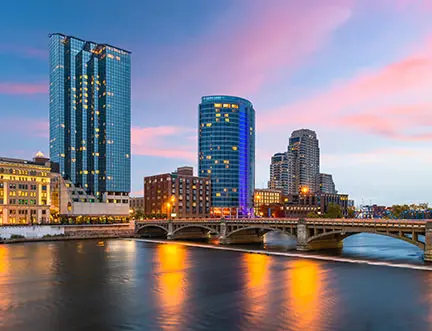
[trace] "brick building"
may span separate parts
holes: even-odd
[[[145,177],[144,180],[144,211],[146,215],[155,214],[163,214],[178,218],[199,217],[207,217],[210,215],[211,201],[211,185],[210,178],[193,176],[193,167],[180,167],[174,172]]]

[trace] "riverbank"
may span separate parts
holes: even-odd
[[[86,240],[109,239],[134,239],[133,235],[122,235],[100,234],[96,234],[91,236],[56,236],[37,238],[20,238],[12,239],[0,240],[0,244],[12,244],[32,242],[37,242],[58,241],[81,240]]]
[[[0,244],[8,244],[45,241],[76,240],[91,239],[108,239],[131,238],[135,236],[134,226],[133,223],[124,223],[124,224],[94,225],[79,225],[43,226],[1,227],[0,230]]]

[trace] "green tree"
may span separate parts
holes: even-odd
[[[137,211],[136,209],[132,215],[132,218],[136,220],[144,219],[145,215],[143,210],[139,209],[137,209]]]
[[[311,212],[313,211],[309,212],[306,216],[306,218],[319,218],[319,215],[315,212]]]
[[[402,213],[409,210],[411,208],[407,205],[394,205],[391,207],[391,211],[395,218],[397,219],[401,217]]]
[[[353,208],[349,208],[347,212],[347,217],[350,218],[354,218],[355,216],[355,210]]]
[[[336,204],[330,203],[327,208],[327,211],[324,215],[325,218],[343,218],[343,215],[341,206]]]

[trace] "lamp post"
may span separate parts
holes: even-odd
[[[171,206],[170,202],[167,202],[167,219],[170,220],[171,218],[171,212],[170,208]]]

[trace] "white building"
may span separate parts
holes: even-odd
[[[51,192],[52,208],[58,211],[59,217],[69,217],[73,218],[81,216],[83,217],[98,218],[105,217],[115,219],[122,220],[129,216],[129,198],[126,194],[120,197],[118,195],[111,196],[107,193],[104,194],[102,203],[98,201],[95,196],[90,195],[82,188],[76,187],[71,181],[63,179],[60,174],[52,173],[51,178]]]

